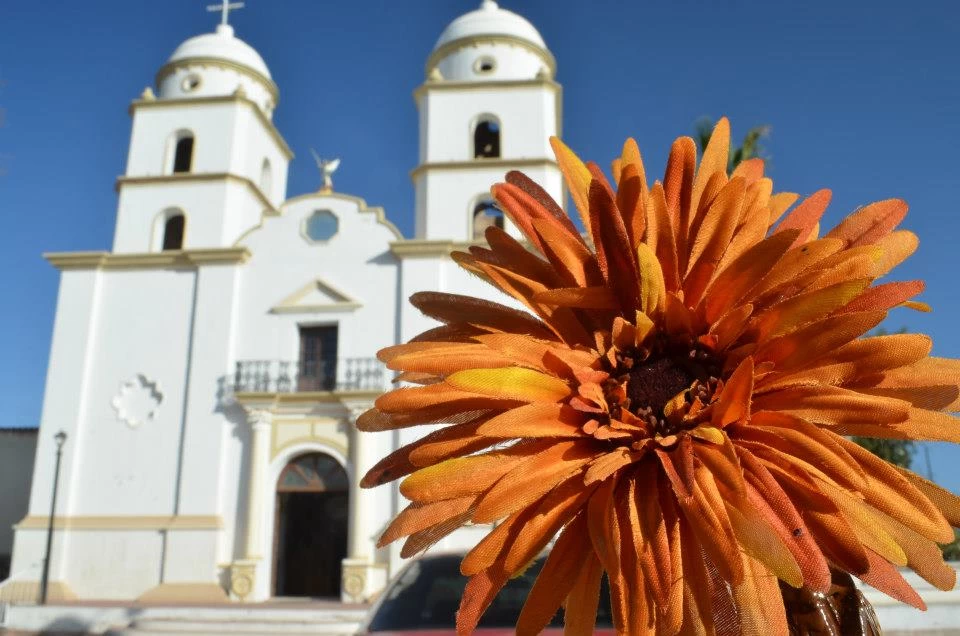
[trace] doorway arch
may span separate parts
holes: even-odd
[[[346,555],[348,514],[348,476],[342,465],[333,456],[320,452],[310,452],[293,457],[281,472],[277,482],[274,540],[273,596],[325,598],[340,596],[341,564]]]

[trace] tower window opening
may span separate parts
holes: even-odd
[[[491,118],[485,118],[478,122],[474,131],[474,158],[498,158],[501,156],[500,151],[500,127],[499,122]]]
[[[272,196],[272,174],[271,165],[269,159],[265,158],[264,159],[261,166],[260,185],[260,189],[263,194],[269,198]]]
[[[191,171],[194,140],[193,136],[186,136],[179,139],[176,144],[174,156],[173,169],[173,173],[185,173]]]
[[[185,225],[185,218],[183,214],[174,214],[167,219],[164,224],[164,232],[162,246],[162,250],[181,250],[183,246],[183,241]]]
[[[504,229],[504,217],[503,213],[492,200],[485,200],[478,203],[474,208],[472,217],[473,240],[484,239],[486,229],[494,226],[500,229]]]
[[[474,64],[474,71],[479,74],[487,74],[492,73],[495,69],[496,65],[495,58],[485,56],[484,57],[478,58]]]

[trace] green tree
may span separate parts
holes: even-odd
[[[771,125],[760,125],[750,129],[739,146],[731,145],[729,157],[728,172],[732,171],[738,164],[745,160],[761,156],[765,152],[761,142],[769,136],[772,129]],[[701,117],[695,124],[695,138],[702,153],[710,139],[716,122],[710,117]]]

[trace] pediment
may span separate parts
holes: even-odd
[[[361,303],[344,292],[318,277],[304,285],[286,297],[278,304],[270,309],[270,313],[309,313],[352,310],[361,307]]]

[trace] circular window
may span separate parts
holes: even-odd
[[[197,89],[201,85],[201,80],[199,76],[195,74],[190,74],[184,78],[181,84],[182,88],[186,92],[191,92]]]
[[[304,227],[304,233],[311,241],[326,241],[332,238],[338,232],[338,219],[330,210],[316,210],[306,219]]]
[[[494,58],[486,56],[476,59],[474,65],[474,69],[477,74],[488,74],[493,72],[496,67],[496,62]]]

